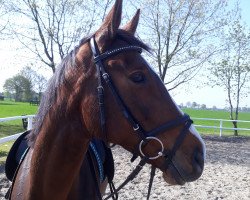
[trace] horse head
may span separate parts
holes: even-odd
[[[200,177],[203,171],[205,154],[205,146],[203,141],[193,126],[190,118],[180,110],[169,94],[164,84],[146,61],[141,54],[142,49],[149,51],[148,47],[134,36],[139,20],[140,11],[138,10],[132,20],[120,29],[122,6],[122,0],[116,0],[115,4],[105,19],[101,26],[87,42],[80,46],[76,56],[76,61],[77,65],[82,67],[84,79],[85,88],[84,92],[86,97],[81,100],[81,107],[82,119],[88,131],[89,138],[99,138],[111,143],[120,145],[135,155],[148,158],[148,162],[162,171],[164,179],[171,184],[183,184],[186,182],[193,181]],[[82,61],[89,57],[90,62]]]

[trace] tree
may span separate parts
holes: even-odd
[[[224,51],[221,60],[217,62],[213,63],[214,67],[211,67],[211,70],[213,77],[211,77],[213,83],[224,88],[227,93],[227,100],[229,105],[230,111],[230,119],[233,120],[233,124],[234,128],[237,128],[237,121],[239,117],[239,110],[240,100],[249,94],[249,87],[247,87],[247,83],[250,83],[250,32],[241,24],[239,20],[235,20],[227,33],[223,35]],[[238,130],[234,130],[234,135],[238,136]]]
[[[34,53],[36,57],[40,59],[42,63],[49,67],[54,73],[57,63],[68,54],[71,48],[79,41],[83,34],[89,34],[94,26],[96,21],[101,19],[108,6],[111,4],[112,0],[103,1],[97,5],[105,5],[99,10],[96,4],[96,0],[89,1],[75,0],[62,0],[58,1],[54,0],[48,0],[44,1],[40,0],[13,0],[6,3],[8,8],[9,14],[13,15],[10,28],[12,32],[25,48]],[[23,23],[19,23],[21,19]]]
[[[192,102],[192,103],[191,107],[194,108],[196,108],[198,106],[197,102]]]
[[[25,76],[19,75],[17,75],[12,78],[7,79],[3,87],[5,91],[10,93],[14,94],[14,97],[15,101],[26,101],[30,100],[30,99],[32,95],[32,88],[31,81],[24,77]]]
[[[47,82],[47,79],[43,76],[39,74],[36,75],[38,76],[36,76],[34,81],[35,83],[35,91],[37,91],[39,100],[41,100],[42,94],[43,91],[45,90]]]
[[[4,5],[4,1],[2,0],[0,0],[0,34],[4,33],[3,32],[6,28],[6,27],[8,20],[4,19],[6,18],[6,10]]]
[[[191,80],[199,71],[205,62],[209,60],[210,57],[216,53],[216,48],[213,47],[215,33],[220,27],[224,26],[225,22],[222,18],[226,16],[224,9],[227,6],[224,0],[213,1],[207,0],[146,0],[148,1],[143,0],[139,1],[132,1],[130,2],[136,6],[139,4],[143,9],[142,15],[143,23],[141,31],[144,32],[144,36],[152,48],[153,53],[151,58],[153,62],[157,67],[158,72],[162,80],[168,88],[169,91]]]
[[[39,101],[41,98],[42,93],[46,87],[47,81],[47,80],[43,75],[39,74],[30,67],[27,67],[23,69],[20,73],[20,74],[26,78],[31,81],[32,86],[32,90],[34,90],[38,95]]]
[[[206,110],[204,109],[208,109],[207,108],[205,104],[202,104],[201,107],[201,109]]]
[[[191,102],[188,101],[186,104],[187,108],[191,108]]]

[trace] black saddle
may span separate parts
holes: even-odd
[[[21,160],[23,154],[28,147],[26,139],[26,137],[30,132],[31,131],[27,131],[18,137],[18,138],[14,143],[11,148],[8,154],[5,165],[5,173],[7,178],[11,181],[13,180],[15,172],[18,167],[19,163]]]
[[[27,142],[26,137],[30,132],[31,131],[27,131],[18,137],[18,138],[14,143],[9,152],[6,160],[5,169],[5,173],[7,178],[11,181],[13,181],[13,180],[15,173],[18,168],[20,162],[28,146]],[[101,159],[104,171],[104,176],[105,176],[110,180],[112,181],[114,176],[114,162],[112,154],[111,149],[107,147],[106,146],[101,140],[94,140],[90,143],[94,144],[96,151]],[[92,154],[95,159],[97,159],[97,158],[92,149],[89,147],[88,151]],[[100,160],[96,160],[96,162],[100,162]]]

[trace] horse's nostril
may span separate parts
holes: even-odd
[[[194,157],[193,158],[194,164],[199,166],[202,170],[204,166],[204,159],[203,152],[202,152],[199,150],[195,150],[194,153]]]

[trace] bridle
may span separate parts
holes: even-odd
[[[141,125],[136,119],[126,105],[112,81],[111,77],[109,75],[104,66],[103,61],[112,56],[114,56],[122,52],[131,51],[142,52],[142,47],[130,45],[110,50],[107,51],[101,54],[99,50],[96,42],[93,36],[90,40],[90,44],[93,55],[96,68],[98,76],[98,85],[97,89],[98,99],[100,114],[100,120],[102,135],[107,143],[106,120],[105,116],[104,99],[104,95],[103,80],[110,90],[124,117],[129,123],[133,128],[134,132],[138,135],[140,139],[140,143],[136,145],[131,161],[134,161],[139,155],[141,158],[141,160],[135,169],[119,187],[116,190],[112,182],[110,185],[111,194],[106,197],[105,200],[111,197],[115,199],[119,198],[117,192],[136,176],[140,171],[145,164],[150,160],[159,159],[157,158],[162,157],[165,159],[164,166],[167,169],[170,164],[174,165],[172,160],[176,152],[182,143],[187,134],[190,127],[193,122],[187,114],[184,115],[176,119],[163,124],[157,127],[150,131],[145,131]],[[165,149],[163,144],[161,140],[157,136],[168,130],[169,130],[181,124],[184,124],[184,126],[177,138],[175,143],[171,150]],[[156,154],[151,156],[147,156],[143,151],[143,149],[149,142],[154,140],[160,144],[161,150]],[[148,199],[149,197],[155,172],[155,167],[152,167],[149,187],[148,194]],[[99,193],[99,199],[101,196]]]

